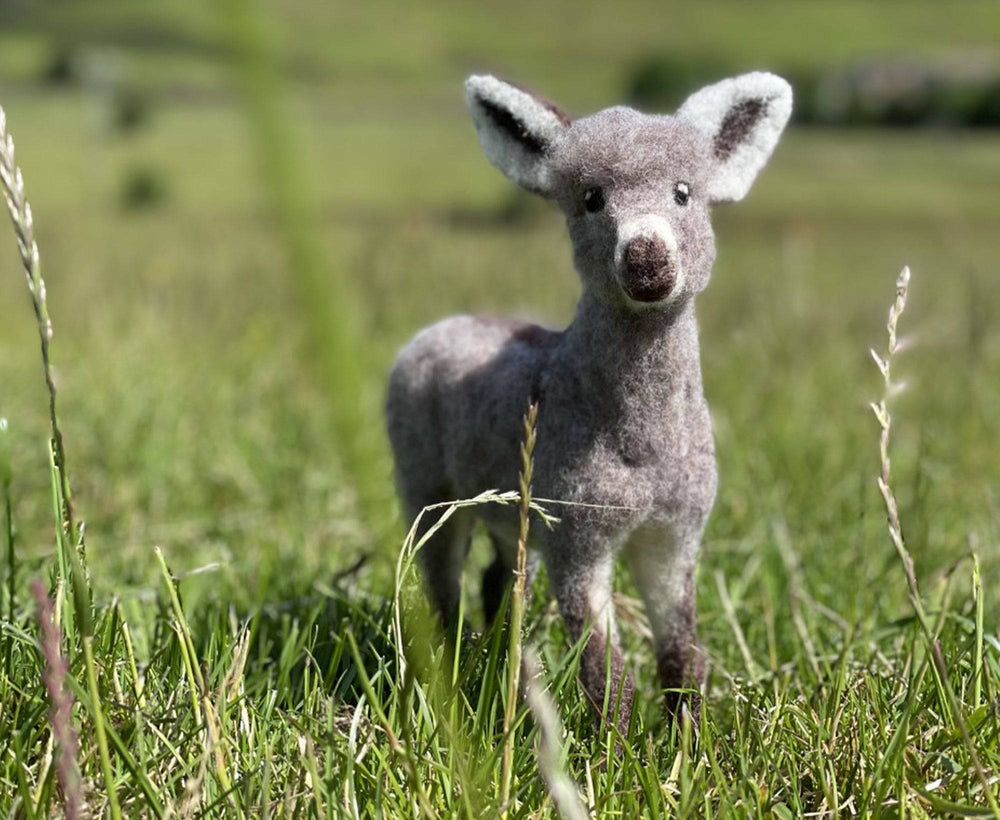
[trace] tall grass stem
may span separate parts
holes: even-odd
[[[53,448],[59,472],[63,507],[62,522],[71,544],[76,545],[78,541],[67,470],[64,442],[57,414],[57,393],[50,356],[50,346],[53,336],[53,328],[48,309],[46,287],[41,272],[39,250],[34,235],[34,225],[31,207],[26,198],[23,176],[15,161],[15,146],[12,134],[7,131],[5,111],[0,107],[0,183],[12,223],[34,311],[40,342],[43,369],[49,402],[49,416]]]
[[[63,555],[68,557],[71,568],[68,579],[65,565],[61,568],[64,583],[72,583],[76,626],[81,636],[93,719],[112,819],[119,820],[121,815],[114,784],[103,711],[98,690],[96,664],[93,651],[93,622],[91,614],[91,591],[87,576],[81,526],[77,526],[72,504],[63,437],[57,415],[57,393],[50,356],[50,343],[54,333],[48,310],[45,282],[42,278],[38,246],[34,236],[34,225],[31,208],[26,197],[23,176],[15,161],[15,147],[13,137],[7,130],[5,113],[0,107],[0,184],[11,219],[35,315],[40,342],[43,369],[48,395],[50,430],[50,467],[52,476],[57,542]]]
[[[11,496],[11,488],[13,477],[9,439],[8,420],[0,417],[0,501],[2,501],[4,543],[6,562],[7,608],[8,619],[13,622],[16,576],[14,539],[13,506]],[[5,671],[9,674],[9,664],[5,664]]]
[[[526,577],[526,553],[530,524],[531,494],[533,475],[533,458],[536,439],[538,404],[531,401],[523,419],[523,438],[520,449],[519,494],[519,526],[513,588],[510,609],[511,615],[508,656],[508,680],[504,719],[504,745],[502,758],[500,806],[507,806],[511,789],[514,736],[514,719],[517,712],[522,654],[522,631]]]
[[[84,635],[82,641],[85,661],[88,691],[92,705],[93,719],[101,765],[112,820],[121,820],[122,815],[117,796],[111,761],[103,708],[97,682],[93,645],[93,635]]]
[[[66,686],[68,664],[62,652],[60,631],[55,622],[53,606],[41,581],[36,579],[31,586],[36,605],[36,617],[41,635],[41,647],[45,665],[43,680],[50,702],[50,724],[56,748],[56,773],[63,796],[64,816],[69,820],[75,820],[81,816],[82,792],[77,757],[77,737],[72,722],[73,699]]]

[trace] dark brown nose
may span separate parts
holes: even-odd
[[[657,237],[639,236],[629,241],[622,258],[623,267],[622,276],[622,285],[628,296],[637,301],[652,302],[663,300],[674,286],[675,276],[669,253],[663,241]]]

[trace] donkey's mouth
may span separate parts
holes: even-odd
[[[653,279],[639,279],[635,281],[622,283],[622,289],[628,298],[636,302],[647,304],[657,303],[665,300],[673,290],[675,278],[671,272]]]

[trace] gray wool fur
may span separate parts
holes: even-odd
[[[540,555],[570,632],[575,638],[591,627],[580,670],[584,691],[596,706],[604,701],[607,656],[618,725],[628,725],[634,690],[620,651],[611,598],[613,563],[619,553],[627,560],[644,601],[654,635],[659,671],[671,711],[682,701],[678,688],[699,689],[704,669],[695,641],[694,570],[701,537],[715,497],[717,481],[710,416],[703,393],[694,298],[708,283],[716,251],[708,210],[713,203],[741,199],[773,150],[791,112],[791,89],[783,79],[763,72],[725,80],[693,94],[673,116],[647,115],[626,107],[613,107],[574,121],[549,102],[490,76],[471,76],[465,87],[483,152],[511,180],[554,201],[565,214],[583,292],[571,325],[559,332],[515,320],[456,315],[423,330],[400,353],[390,377],[387,412],[399,493],[411,521],[426,505],[475,495],[489,488],[516,488],[521,420],[530,399],[539,402],[534,495],[583,505],[552,508],[562,521],[552,529],[533,526],[531,547]],[[488,619],[494,615],[514,559],[516,526],[514,511],[490,505],[460,512],[421,550],[420,557],[430,595],[443,618],[453,617],[474,514],[483,519],[496,549],[496,560],[484,577],[483,597]],[[684,698],[695,712],[700,698],[692,691]]]

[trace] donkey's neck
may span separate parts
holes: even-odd
[[[655,414],[677,399],[678,394],[700,400],[702,391],[698,334],[693,302],[690,298],[675,308],[632,311],[622,306],[611,305],[585,292],[573,321],[565,333],[554,364],[580,383],[586,396],[618,416]]]

